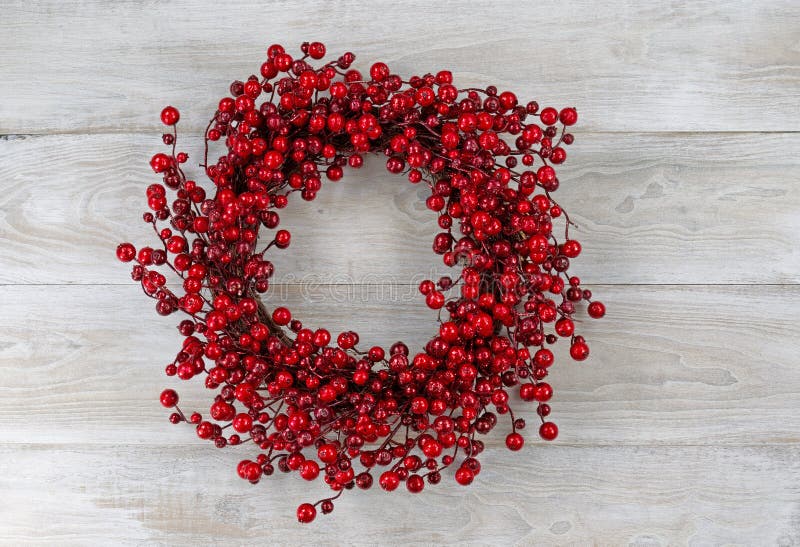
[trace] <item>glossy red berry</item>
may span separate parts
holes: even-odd
[[[515,432],[508,434],[505,441],[508,448],[513,451],[519,451],[523,447],[524,443],[524,438],[518,433]]]
[[[557,122],[558,118],[558,111],[551,107],[547,107],[541,111],[539,115],[541,120],[543,124],[549,126],[553,125]]]
[[[555,172],[553,168],[549,166],[543,166],[538,169],[537,174],[537,179],[540,184],[547,184],[552,183],[555,179]]]
[[[399,485],[400,480],[398,474],[393,471],[387,471],[382,473],[379,480],[379,483],[382,489],[390,492],[395,490]]]
[[[316,479],[320,472],[320,467],[315,461],[311,460],[307,460],[302,463],[300,470],[300,474],[303,479],[310,481]]]
[[[336,461],[338,454],[338,450],[336,445],[328,443],[321,445],[318,449],[318,456],[321,461],[325,463],[332,463]]]
[[[593,318],[600,318],[604,316],[606,311],[604,304],[598,301],[595,301],[590,303],[587,309],[589,315]]]
[[[322,59],[326,53],[326,49],[325,45],[320,42],[313,42],[309,45],[308,52],[310,57],[314,59]]]
[[[588,358],[589,353],[589,349],[588,345],[584,342],[576,342],[571,345],[570,350],[570,354],[573,359],[577,361],[582,361]]]
[[[562,318],[556,322],[555,327],[556,332],[559,336],[564,337],[570,337],[574,332],[574,324],[572,320],[567,318]]]
[[[136,253],[136,249],[132,244],[128,243],[121,243],[116,250],[116,255],[119,260],[123,262],[129,262],[135,258]]]
[[[554,361],[554,355],[552,351],[546,348],[542,348],[535,353],[534,358],[534,362],[537,366],[546,368],[552,365]]]
[[[179,397],[176,391],[171,389],[166,389],[162,391],[160,397],[160,401],[163,406],[167,408],[171,408],[177,405]]]
[[[559,119],[565,126],[569,126],[573,125],[577,122],[578,116],[576,109],[569,107],[561,110],[559,114]]]
[[[285,230],[280,230],[276,233],[275,240],[275,245],[279,248],[283,249],[288,247],[290,243],[291,239],[291,235],[289,231]]]
[[[552,398],[553,390],[549,383],[541,382],[533,387],[533,399],[539,402],[544,402],[548,401]]]
[[[384,63],[378,62],[374,63],[370,69],[370,74],[372,79],[377,82],[380,82],[386,79],[390,74],[388,66]]]
[[[455,480],[461,485],[465,486],[471,484],[474,479],[475,474],[472,470],[467,467],[462,466],[456,471],[455,476]]]
[[[249,414],[241,413],[236,415],[232,422],[233,429],[239,433],[248,433],[251,429],[253,425],[253,418]]]
[[[550,441],[554,440],[558,435],[558,428],[556,424],[552,422],[545,422],[540,426],[539,431],[540,437],[545,440]]]
[[[298,507],[297,512],[297,518],[300,523],[308,523],[312,522],[315,518],[317,513],[316,508],[312,504],[308,503],[303,503]]]
[[[161,115],[161,120],[164,125],[171,126],[177,124],[180,118],[179,111],[175,107],[171,106],[167,106],[162,110]]]
[[[569,258],[573,258],[577,257],[580,253],[582,248],[579,242],[575,240],[568,240],[563,244],[562,249],[563,254]]]
[[[425,414],[428,410],[429,403],[427,398],[420,396],[413,398],[411,404],[411,411],[415,414]]]
[[[203,421],[196,426],[196,432],[199,438],[204,439],[208,439],[212,437],[214,432],[213,424],[207,421]]]
[[[519,390],[520,398],[526,401],[531,401],[535,400],[535,385],[527,383],[521,385]]]
[[[154,172],[158,173],[162,173],[167,170],[170,166],[172,162],[170,158],[166,154],[162,153],[157,153],[151,158],[150,165]]]
[[[291,312],[287,308],[283,307],[278,307],[273,311],[272,316],[272,320],[278,325],[283,326],[288,325],[291,320]]]
[[[424,487],[425,483],[423,478],[419,475],[414,474],[408,477],[406,481],[406,486],[409,492],[414,493],[418,493],[422,491]]]
[[[437,291],[433,291],[426,295],[426,303],[430,308],[434,309],[438,309],[442,308],[445,302],[445,297],[441,292]]]

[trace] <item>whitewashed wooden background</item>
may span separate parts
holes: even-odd
[[[355,1],[145,2],[3,0],[0,4],[0,539],[5,544],[405,544],[800,545],[800,45],[800,3],[796,0],[721,2],[696,1],[546,2]],[[234,466],[248,449],[216,450],[185,428],[171,427],[156,400],[161,388],[178,383],[161,375],[175,345],[174,319],[161,320],[112,255],[119,240],[149,238],[139,219],[145,185],[153,181],[146,159],[159,147],[159,111],[167,102],[181,108],[185,148],[198,158],[198,136],[217,98],[231,81],[257,71],[267,45],[277,41],[295,49],[303,40],[323,40],[332,54],[353,50],[362,69],[378,58],[402,75],[449,68],[462,86],[495,84],[546,105],[578,107],[581,119],[562,179],[561,201],[580,223],[585,252],[574,268],[608,306],[607,318],[580,325],[594,350],[584,365],[563,361],[554,372],[554,415],[563,433],[547,446],[530,430],[524,451],[511,455],[494,436],[483,459],[484,471],[470,489],[454,486],[451,478],[420,496],[374,492],[343,496],[334,514],[302,528],[294,519],[295,504],[323,493],[293,476],[276,477],[254,487],[235,477]],[[384,173],[377,160],[362,173],[325,188],[315,203],[291,206],[284,223],[296,228],[291,252],[277,258],[280,297],[305,314],[306,324],[358,329],[365,341],[422,343],[432,320],[410,286],[437,261],[428,250],[436,221],[425,213],[416,188]],[[186,394],[187,405],[203,400],[198,386]]]

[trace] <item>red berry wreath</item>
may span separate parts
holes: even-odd
[[[214,394],[208,413],[185,415],[178,407],[178,394],[169,388],[160,395],[163,406],[176,409],[169,420],[194,424],[198,436],[220,447],[250,443],[258,453],[238,465],[239,476],[253,483],[276,470],[298,473],[305,480],[323,479],[335,493],[330,498],[298,506],[298,520],[312,522],[318,509],[327,514],[344,489],[372,487],[374,475],[383,489],[391,492],[403,484],[413,494],[440,482],[444,468],[455,466],[455,481],[468,486],[480,471],[481,439],[504,416],[508,417],[507,447],[514,451],[522,449],[524,421],[511,410],[512,389],[525,402],[536,403],[542,439],[555,440],[559,429],[548,418],[553,388],[544,381],[555,358],[548,346],[565,337],[573,360],[586,360],[590,347],[574,330],[575,303],[592,297],[567,270],[582,246],[568,235],[570,219],[550,195],[560,186],[553,166],[563,163],[573,136],[565,131],[578,120],[575,108],[540,108],[535,101],[520,106],[514,93],[495,89],[457,89],[448,70],[404,80],[379,61],[371,66],[368,79],[351,67],[355,56],[350,52],[316,69],[308,62],[325,56],[323,43],[303,43],[301,58],[295,59],[279,45],[270,46],[259,75],[231,84],[231,96],[223,97],[205,133],[205,172],[215,188],[211,197],[181,170],[188,156],[175,151],[178,110],[165,107],[160,119],[174,130],[162,137],[172,152],[155,154],[149,164],[164,180],[147,188],[146,223],[152,224],[164,248],[119,245],[116,256],[124,262],[136,261],[131,276],[155,302],[158,314],[185,313],[177,328],[186,339],[166,373],[185,381],[199,376]],[[274,269],[264,252],[290,246],[288,230],[271,231],[267,245],[260,229],[275,230],[291,193],[309,201],[314,199],[324,180],[340,181],[345,167],[360,168],[367,153],[386,155],[387,170],[431,189],[425,205],[437,214],[441,232],[434,237],[433,250],[456,273],[418,286],[429,308],[442,311],[428,344],[415,354],[399,341],[387,351],[378,346],[362,349],[356,332],[331,333],[323,328],[307,328],[284,307],[267,310],[258,297],[269,290]],[[182,281],[182,291],[171,290],[157,266],[165,266]],[[227,152],[214,163],[208,163],[209,144],[223,139]],[[563,216],[566,234],[560,243],[553,233],[553,221]],[[605,314],[602,302],[590,302],[587,313],[597,319]]]

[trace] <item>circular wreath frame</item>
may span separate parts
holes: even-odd
[[[314,503],[302,503],[296,512],[299,522],[312,522],[319,508],[327,514],[344,490],[372,487],[375,473],[383,490],[394,491],[403,483],[412,494],[441,481],[444,469],[455,466],[455,481],[466,486],[480,473],[479,455],[485,448],[480,438],[508,416],[507,448],[516,451],[523,448],[526,420],[515,415],[511,403],[535,403],[541,438],[555,440],[559,429],[548,419],[553,388],[544,380],[555,359],[550,347],[562,338],[569,341],[571,358],[582,362],[590,354],[586,340],[575,332],[576,303],[587,300],[589,316],[602,317],[606,310],[567,270],[582,246],[569,236],[570,218],[551,195],[560,186],[554,167],[564,162],[573,137],[566,129],[578,120],[575,108],[540,108],[534,100],[520,106],[514,93],[494,87],[457,89],[449,70],[403,80],[380,61],[371,66],[368,79],[351,67],[355,57],[351,52],[315,68],[309,63],[325,57],[325,45],[314,42],[301,44],[302,57],[295,59],[280,45],[271,45],[258,75],[234,82],[206,128],[203,168],[214,189],[212,197],[182,170],[189,155],[176,151],[178,110],[168,105],[161,113],[162,122],[173,129],[162,137],[171,152],[154,154],[149,165],[163,179],[147,188],[148,211],[142,217],[156,232],[162,248],[119,244],[116,255],[124,262],[133,262],[132,277],[155,302],[159,315],[184,314],[178,328],[185,341],[165,373],[184,381],[201,377],[214,396],[206,413],[183,413],[175,389],[164,389],[160,398],[173,423],[192,423],[198,436],[223,447],[250,443],[260,452],[238,464],[238,475],[253,483],[277,470],[299,473],[304,480],[322,479],[334,493]],[[258,296],[268,291],[274,268],[265,253],[290,246],[291,233],[278,229],[280,214],[292,193],[313,201],[324,180],[339,181],[346,167],[361,168],[366,154],[385,155],[387,170],[431,189],[425,205],[439,217],[432,248],[456,274],[420,283],[419,290],[429,308],[439,311],[434,334],[424,348],[412,354],[405,343],[362,349],[358,334],[347,330],[334,339],[326,328],[308,329],[283,306],[268,311]],[[226,153],[210,164],[209,148],[221,140]],[[177,277],[181,289],[169,288],[161,267]],[[554,237],[553,222],[564,219],[564,240]],[[262,228],[272,232],[262,249]]]

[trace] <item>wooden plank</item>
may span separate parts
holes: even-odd
[[[606,10],[592,0],[531,8],[518,2],[434,2],[278,1],[109,3],[98,0],[4,1],[0,29],[0,418],[0,544],[201,544],[405,544],[555,545],[800,545],[800,377],[797,372],[800,325],[800,196],[800,92],[800,4],[793,0],[628,4]],[[494,84],[546,105],[579,107],[580,119],[557,197],[578,223],[585,251],[573,267],[610,311],[603,321],[581,320],[579,327],[592,346],[590,361],[576,365],[560,346],[552,373],[554,418],[562,432],[554,444],[536,439],[534,412],[518,412],[531,423],[522,453],[506,451],[499,431],[488,436],[481,474],[469,490],[456,486],[449,472],[441,485],[417,496],[374,491],[343,496],[334,515],[302,528],[294,520],[295,504],[326,495],[322,488],[291,477],[275,477],[254,488],[235,477],[235,463],[253,455],[248,446],[220,451],[197,439],[189,426],[171,427],[156,398],[163,387],[178,387],[186,410],[207,406],[209,392],[198,382],[184,383],[161,374],[179,344],[175,318],[160,318],[112,255],[118,241],[152,242],[150,229],[139,221],[145,186],[155,181],[146,161],[159,147],[159,110],[168,102],[182,108],[181,131],[196,166],[204,120],[230,81],[256,71],[270,40],[292,47],[316,38],[325,41],[332,56],[348,49],[358,53],[358,69],[382,59],[401,75],[449,68],[463,87]],[[366,346],[404,340],[417,349],[436,325],[414,287],[420,279],[445,273],[429,249],[436,221],[423,207],[424,191],[386,173],[380,160],[326,188],[311,205],[295,199],[282,218],[294,235],[291,249],[272,254],[278,271],[266,305],[287,305],[310,326],[358,330]]]
[[[800,134],[726,135],[580,135],[562,172],[562,187],[555,195],[581,227],[571,232],[582,241],[585,251],[574,263],[574,273],[589,283],[800,283],[800,251],[795,240],[800,228],[800,159],[794,151],[800,149]],[[142,245],[155,243],[152,231],[140,221],[146,186],[156,180],[146,161],[160,147],[156,136],[104,135],[100,136],[51,136],[0,141],[0,283],[125,283],[128,271],[113,258],[117,243],[128,239]],[[276,264],[276,283],[411,283],[448,271],[429,247],[438,230],[434,216],[424,208],[425,190],[387,173],[377,157],[360,172],[350,172],[341,183],[328,183],[312,204],[294,198],[282,215],[282,225],[295,233],[290,249],[269,253]],[[197,139],[186,141],[186,151],[200,151]],[[200,177],[199,168],[188,168],[189,173]]]
[[[794,42],[800,22],[800,5],[794,0],[758,2],[629,3],[624,9],[600,7],[594,0],[552,4],[536,9],[518,2],[469,3],[449,2],[405,2],[401,8],[389,0],[372,1],[368,9],[359,1],[262,2],[252,0],[211,5],[193,0],[175,3],[109,3],[102,0],[31,2],[17,0],[5,3],[0,28],[0,134],[158,130],[160,109],[169,102],[183,108],[183,126],[201,131],[215,104],[232,80],[257,72],[269,41],[278,40],[295,51],[303,40],[323,40],[333,56],[350,49],[358,54],[357,66],[366,70],[374,60],[384,60],[402,76],[450,68],[462,87],[494,85],[516,91],[520,97],[559,107],[575,104],[581,113],[580,131],[799,131],[800,56]],[[328,16],[335,24],[321,22]]]
[[[117,544],[222,545],[251,543],[275,545],[420,545],[443,544],[517,545],[722,545],[794,545],[800,537],[797,508],[800,497],[800,452],[798,445],[747,447],[580,447],[553,445],[524,449],[519,454],[496,448],[481,454],[482,471],[470,488],[459,487],[448,472],[440,484],[414,496],[403,490],[390,494],[379,490],[344,492],[331,516],[320,515],[311,526],[299,526],[294,517],[295,505],[329,495],[320,484],[309,485],[295,475],[270,477],[254,487],[235,476],[235,465],[242,456],[231,450],[221,451],[208,447],[142,446],[123,444],[117,446],[65,445],[0,445],[0,483],[5,507],[0,513],[0,540],[7,544]]]
[[[800,334],[800,287],[639,287],[597,286],[594,292],[608,305],[608,316],[599,322],[583,317],[578,329],[589,340],[593,353],[583,365],[568,360],[564,344],[557,345],[557,364],[552,370],[554,418],[561,428],[559,443],[585,445],[738,445],[799,442],[800,377],[797,373],[797,339]],[[211,397],[200,381],[186,382],[164,377],[162,370],[179,349],[179,337],[174,327],[180,318],[161,318],[136,286],[73,286],[56,288],[0,286],[4,314],[0,318],[1,429],[4,442],[41,443],[172,443],[196,445],[199,441],[189,427],[168,425],[166,411],[157,404],[158,393],[167,386],[180,390],[184,409],[206,411]],[[402,340],[419,349],[435,329],[435,317],[410,287],[278,286],[266,305],[286,305],[311,328],[326,327],[336,333],[350,328],[359,332],[365,347]],[[520,414],[535,422],[535,414],[527,410]],[[530,431],[529,441],[541,444]]]

